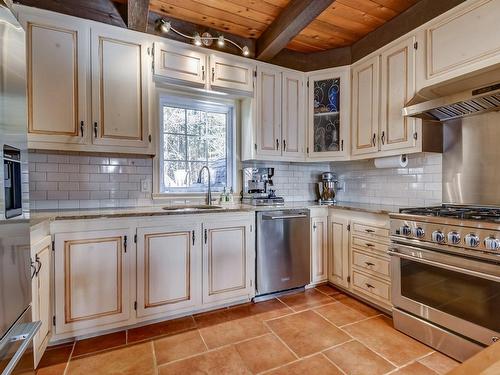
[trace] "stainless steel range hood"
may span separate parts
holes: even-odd
[[[403,109],[403,115],[409,117],[415,117],[427,120],[442,122],[455,119],[491,111],[500,110],[500,64],[480,72],[477,72],[422,89],[418,92],[416,96],[409,101]]]

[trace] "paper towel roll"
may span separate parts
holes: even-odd
[[[374,163],[376,168],[403,168],[407,167],[408,163],[408,157],[404,154],[402,155],[379,158],[374,159]]]

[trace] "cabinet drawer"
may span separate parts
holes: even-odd
[[[390,299],[390,285],[387,283],[374,278],[364,274],[360,273],[353,269],[353,286],[367,293],[389,301]]]
[[[363,268],[366,272],[371,273],[376,273],[383,277],[389,277],[390,273],[390,268],[389,261],[356,251],[353,251],[353,264],[358,267]]]
[[[354,235],[352,237],[352,246],[360,249],[365,250],[376,253],[382,255],[387,256],[388,246],[387,244],[377,242],[370,239]]]
[[[353,233],[355,233],[367,235],[373,235],[378,237],[382,237],[387,240],[388,240],[389,234],[389,229],[361,223],[353,222]]]

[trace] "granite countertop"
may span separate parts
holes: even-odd
[[[400,207],[395,206],[377,205],[349,202],[339,202],[333,205],[329,205],[321,204],[315,201],[307,201],[303,202],[287,202],[283,205],[279,206],[255,206],[237,203],[229,205],[225,205],[220,208],[207,210],[181,211],[171,211],[162,209],[168,205],[145,206],[141,207],[115,208],[85,209],[54,210],[32,211],[31,216],[31,221],[32,227],[47,220],[71,220],[86,219],[129,217],[146,216],[182,215],[197,214],[209,214],[235,212],[251,212],[271,210],[292,209],[327,207],[380,214],[387,214],[391,212],[398,212]]]

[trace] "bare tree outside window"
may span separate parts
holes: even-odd
[[[162,142],[161,175],[161,193],[178,192],[204,192],[208,180],[205,174],[203,184],[197,184],[198,173],[202,166],[207,164],[210,169],[213,191],[222,191],[224,187],[232,186],[232,106],[209,104],[195,100],[185,99],[184,104],[182,100],[161,100],[161,138]]]

